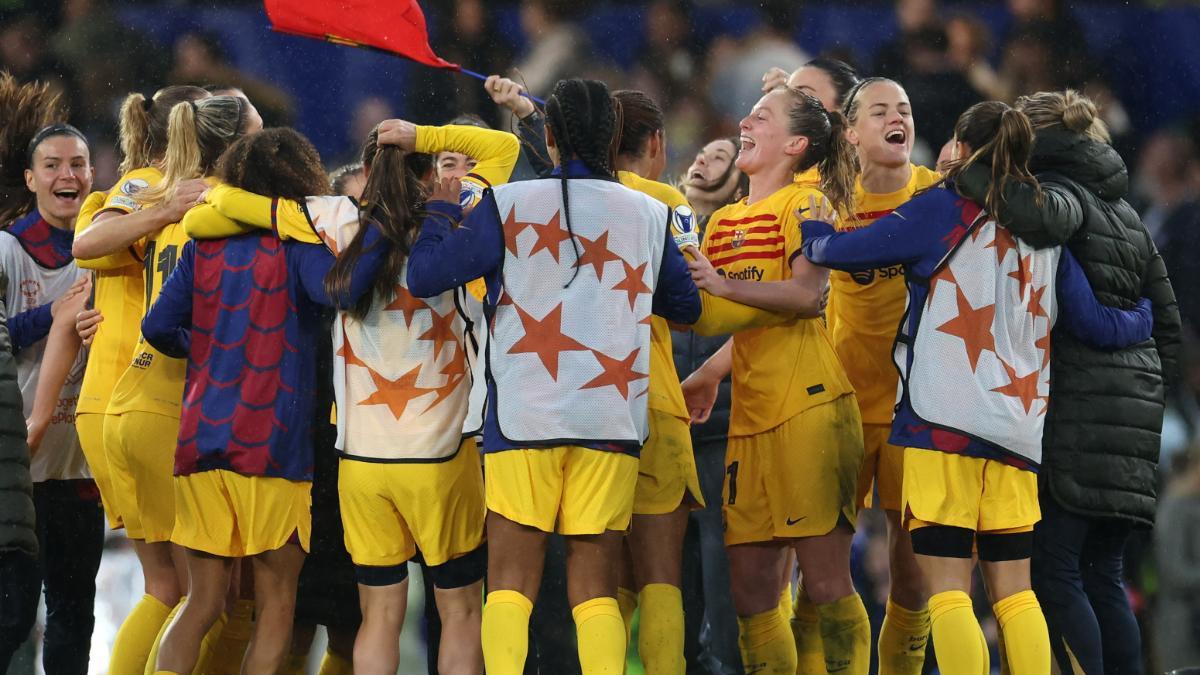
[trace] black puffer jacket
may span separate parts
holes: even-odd
[[[1129,309],[1142,296],[1153,302],[1154,324],[1152,340],[1120,351],[1105,353],[1084,346],[1061,328],[1052,333],[1051,399],[1044,435],[1040,488],[1067,510],[1089,517],[1117,518],[1152,526],[1155,511],[1157,470],[1167,377],[1174,372],[1180,346],[1180,316],[1162,258],[1136,212],[1124,200],[1130,181],[1122,158],[1111,146],[1058,126],[1039,130],[1030,165],[1045,190],[1044,199],[1037,204],[1029,187],[1014,181],[1007,182],[999,221],[1033,246],[1065,244],[1079,261],[1101,302]],[[958,179],[959,191],[982,202],[990,176],[984,167],[974,167]]]
[[[6,295],[7,277],[0,271],[0,553],[8,551],[20,551],[37,556],[34,509],[32,501],[32,483],[29,468],[29,454],[21,394],[16,381],[16,367],[7,326],[7,311],[3,299]]]

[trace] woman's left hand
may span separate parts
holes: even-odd
[[[378,129],[378,145],[394,145],[407,152],[414,152],[416,145],[416,125],[409,121],[397,119],[389,119],[380,123]]]
[[[809,207],[798,209],[795,214],[801,222],[808,220],[819,221],[832,224],[836,221],[836,213],[831,203],[826,198],[814,196],[809,196]]]
[[[461,179],[447,177],[435,182],[429,201],[438,201],[453,204],[459,204],[462,187]]]
[[[693,258],[687,262],[693,280],[697,287],[719,297],[723,297],[727,281],[725,277],[717,272],[708,259],[695,247],[690,246],[685,249]]]

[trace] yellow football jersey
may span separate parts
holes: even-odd
[[[93,270],[93,306],[105,318],[99,325],[90,349],[76,413],[105,413],[115,386],[129,364],[140,333],[139,328],[144,311],[144,286],[141,259],[143,242],[136,242],[126,250],[91,260],[76,259],[78,267]],[[84,207],[76,221],[76,234],[91,226],[94,216],[101,212],[112,211],[126,214],[141,210],[145,204],[136,198],[139,192],[158,183],[163,176],[156,168],[135,169],[124,175],[105,196],[104,201]]]
[[[893,344],[907,302],[907,291],[902,264],[855,273],[836,271],[831,272],[831,293],[826,313],[830,337],[857,394],[864,424],[891,424],[897,395],[898,372],[893,362]],[[866,193],[860,182],[856,189],[853,216],[837,225],[839,230],[851,230],[866,227],[909,200],[915,193],[938,182],[942,176],[929,169],[914,165],[909,182],[901,190],[887,194]]]
[[[107,412],[114,415],[136,410],[179,418],[186,371],[186,359],[176,359],[165,356],[144,340],[140,332],[131,361],[116,384]],[[185,245],[189,239],[182,223],[172,223],[147,238],[144,256],[144,305],[147,310],[153,305],[167,279],[175,267]],[[210,185],[216,185],[215,179],[207,179]]]
[[[650,373],[648,389],[648,407],[682,419],[689,419],[689,414],[683,396],[679,377],[674,365],[670,329],[666,321],[659,316],[651,315],[651,342]],[[620,171],[616,174],[620,182],[625,186],[643,193],[664,203],[673,210],[682,208],[690,210],[685,197],[677,190],[665,184],[643,178],[631,172]],[[673,234],[678,234],[678,228],[672,223]]]
[[[853,391],[820,319],[800,319],[717,299],[703,291],[704,312],[699,323],[702,333],[735,326],[742,331],[734,334],[730,436],[747,436],[770,430],[811,407],[831,401]],[[810,197],[824,198],[813,181],[792,183],[751,206],[742,201],[719,209],[710,217],[701,250],[715,268],[727,278],[758,282],[782,281],[791,278],[791,262],[800,254],[801,238],[796,209],[808,206]],[[730,321],[732,313],[742,317]]]

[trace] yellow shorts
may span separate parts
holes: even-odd
[[[245,557],[282,548],[294,535],[305,552],[309,549],[311,530],[311,481],[293,481],[276,477],[248,476],[225,470],[209,470],[174,478],[177,516],[171,541],[186,548],[224,557]]]
[[[898,511],[902,509],[902,492],[904,448],[887,443],[891,433],[891,425],[879,424],[863,424],[864,458],[858,481],[858,504],[860,508],[870,508],[874,506],[885,510]]]
[[[99,489],[103,508],[110,528],[115,530],[122,527],[122,517],[117,509],[115,492],[107,454],[105,447],[104,428],[106,415],[99,413],[78,413],[75,419],[77,434],[90,471]]]
[[[628,529],[632,513],[635,487],[637,481],[638,459],[625,453],[595,450],[578,446],[559,446],[548,448],[514,449],[485,454],[486,508],[510,520],[548,532],[557,532],[564,535],[594,535],[609,530],[624,531]]]
[[[463,442],[455,456],[443,462],[382,463],[348,459],[340,459],[338,489],[346,545],[355,565],[389,567],[407,562],[419,550],[428,565],[436,566],[474,551],[483,543],[485,513],[482,472],[476,442],[471,439]]]
[[[175,523],[175,499],[173,477],[179,422],[178,418],[152,413],[132,411],[116,415],[103,415],[103,443],[108,462],[115,510],[122,517],[128,538],[151,543],[170,541]]]
[[[903,501],[904,524],[910,531],[926,525],[943,525],[968,529],[982,533],[1010,533],[1030,531],[1041,516],[1038,498],[1037,475],[997,461],[924,449],[906,448],[904,460]]]
[[[634,498],[633,513],[639,515],[659,515],[673,512],[689,497],[689,504],[699,507],[704,507],[703,497],[700,489],[688,422],[658,410],[648,409],[649,439],[641,450]]]
[[[750,436],[730,437],[726,457],[726,478],[723,489],[726,545],[770,541],[774,539],[818,536],[830,533],[842,516],[853,526],[856,515],[856,487],[863,455],[862,427],[856,399],[850,394],[804,411],[773,429]]]

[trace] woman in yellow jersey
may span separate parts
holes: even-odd
[[[115,639],[109,669],[113,673],[141,672],[158,630],[186,587],[186,577],[178,576],[168,547],[154,544],[165,540],[154,537],[147,544],[131,475],[111,476],[103,434],[107,408],[114,385],[131,361],[144,306],[144,290],[141,237],[181,218],[198,194],[181,189],[174,200],[155,204],[142,199],[143,191],[161,181],[161,164],[166,147],[169,111],[177,103],[208,98],[208,93],[199,87],[173,86],[158,91],[150,100],[137,93],[129,95],[122,106],[120,139],[124,158],[120,167],[122,176],[101,202],[82,212],[76,223],[76,239],[73,247],[79,267],[94,270],[94,307],[80,314],[75,325],[91,346],[75,421],[82,446],[100,490],[111,527],[124,525],[142,564],[145,594],[125,619]],[[101,221],[112,234],[128,241],[101,241],[84,233]]]
[[[371,293],[340,313],[335,330],[335,384],[339,416],[339,493],[347,546],[356,567],[364,619],[355,644],[354,669],[362,673],[394,673],[399,662],[398,637],[405,613],[408,562],[418,551],[427,565],[442,626],[439,671],[458,674],[480,673],[479,622],[483,571],[483,485],[475,442],[462,436],[467,397],[464,324],[456,316],[457,290],[427,301],[415,300],[404,283],[405,250],[393,247]],[[380,205],[368,213],[347,198],[310,198],[303,203],[271,199],[218,185],[207,196],[208,205],[190,213],[185,222],[191,233],[205,237],[238,232],[213,229],[206,216],[211,210],[249,226],[275,229],[282,237],[320,242],[342,253],[329,277],[330,286],[339,286],[371,250],[357,234],[369,223],[389,240],[402,242],[412,238],[417,216],[409,207],[425,189],[405,167],[411,152],[461,154],[477,162],[464,180],[476,187],[506,182],[519,154],[518,142],[511,134],[467,126],[423,127],[393,120],[400,133],[371,135],[362,154],[367,180],[361,203]],[[429,201],[430,210],[457,212],[478,191],[465,185],[461,192]],[[388,379],[393,374],[410,373],[410,380]]]
[[[849,552],[856,512],[855,487],[862,456],[861,423],[853,391],[819,320],[826,275],[799,257],[798,211],[812,198],[829,198],[839,210],[846,210],[853,190],[854,162],[840,113],[826,111],[817,98],[782,87],[765,95],[741,123],[741,147],[736,165],[750,177],[748,198],[712,214],[701,249],[691,266],[706,306],[695,330],[706,333],[735,332],[732,348],[724,348],[685,382],[685,393],[702,408],[715,397],[716,384],[733,369],[733,404],[726,464],[725,512],[734,601],[738,613],[745,665],[766,673],[796,673],[797,647],[778,608],[788,549],[794,550],[820,621],[827,669],[864,674],[869,666],[867,614],[849,579]],[[815,167],[821,179],[806,177]]]
[[[648,396],[649,436],[641,452],[631,528],[625,539],[629,556],[620,580],[618,597],[628,631],[634,609],[641,607],[638,652],[648,675],[684,672],[684,624],[681,588],[683,540],[691,508],[703,505],[689,430],[689,417],[672,356],[671,332],[665,319],[652,315],[650,368]],[[663,202],[673,209],[672,232],[677,246],[698,245],[696,220],[684,196],[677,190],[657,180],[667,163],[663,113],[652,99],[640,91],[621,90],[613,93],[621,124],[614,166],[619,182]]]
[[[173,568],[170,540],[176,522],[172,478],[185,361],[163,357],[139,336],[130,361],[113,386],[104,421],[103,443],[116,481],[115,485],[122,514],[130,531],[127,513],[136,513],[140,532],[129,534],[138,542],[144,569],[153,566],[155,577],[168,585],[167,571]],[[145,261],[142,309],[149,307],[172,268],[186,237],[178,222],[153,222],[170,204],[194,202],[205,188],[203,181],[193,181],[209,172],[218,155],[228,144],[245,133],[261,129],[261,119],[248,100],[230,97],[210,97],[177,103],[169,112],[167,130],[168,145],[162,161],[164,179],[155,185],[138,186],[139,201],[169,205],[151,207],[123,216],[96,220],[77,240],[75,246],[92,258],[113,255],[133,245]],[[145,663],[158,631],[151,631],[151,620],[166,621],[159,608],[160,612],[138,612],[129,628],[137,633],[135,653],[128,653],[128,667],[136,671],[138,659]],[[173,590],[176,600],[185,588],[182,583]],[[127,654],[118,653],[123,664]]]
[[[892,348],[906,303],[907,291],[901,264],[860,272],[833,271],[830,278],[831,294],[826,313],[830,337],[857,394],[863,419],[864,461],[858,484],[859,507],[877,506],[885,511],[888,525],[891,589],[878,644],[880,670],[883,675],[920,675],[929,634],[928,591],[914,555],[910,536],[900,523],[903,449],[888,443],[896,398],[898,374],[892,360]],[[868,77],[847,94],[843,109],[850,126],[847,136],[857,151],[860,169],[852,213],[838,223],[839,230],[853,230],[866,227],[941,179],[935,171],[911,164],[910,157],[915,134],[912,109],[904,89],[894,81]]]

